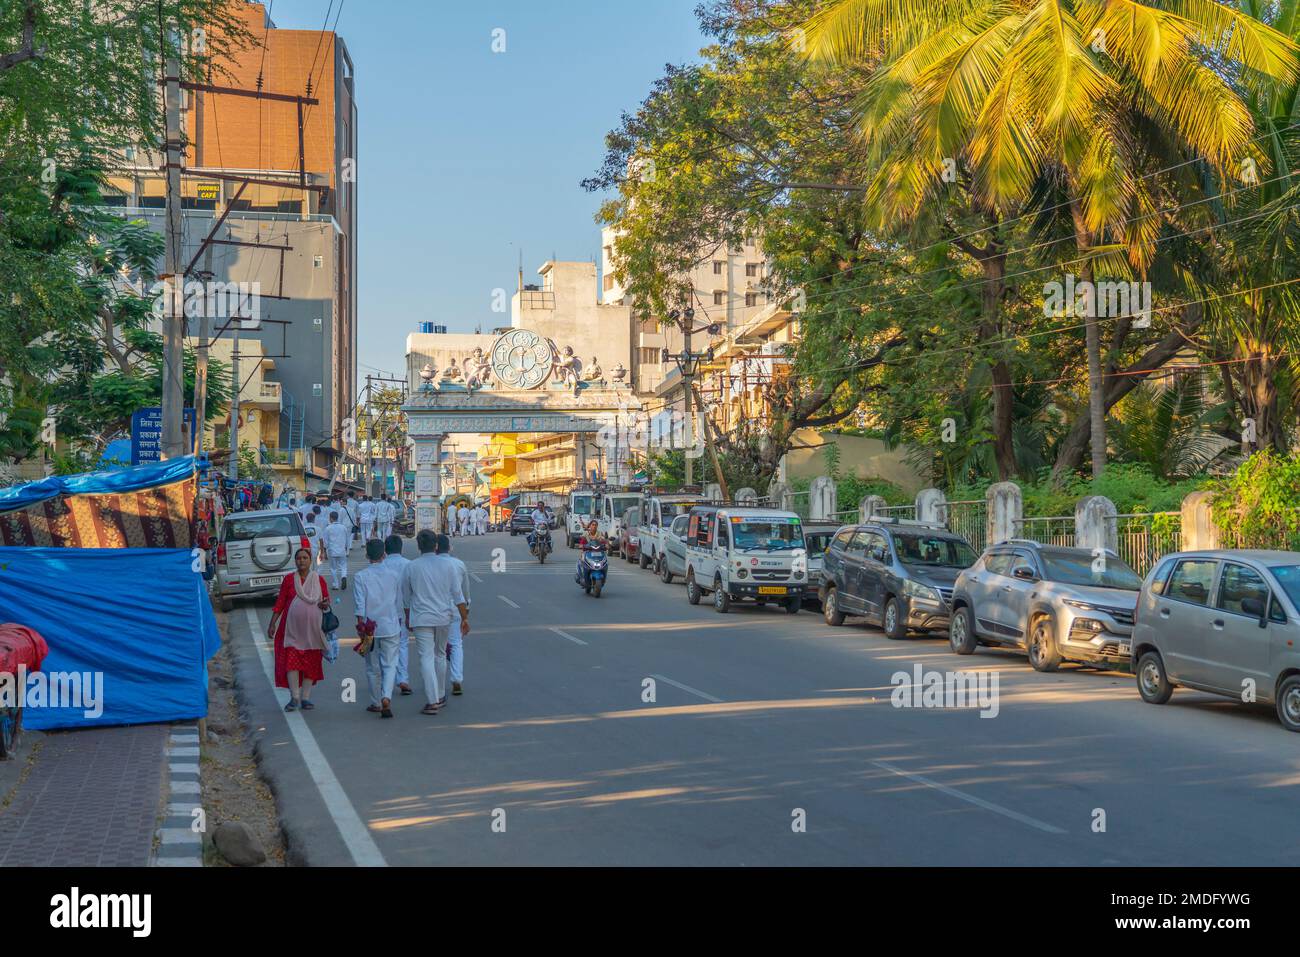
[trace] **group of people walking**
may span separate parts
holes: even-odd
[[[447,526],[450,534],[463,536],[487,534],[489,523],[489,510],[482,504],[471,506],[462,503],[457,507],[449,506],[447,510]]]
[[[424,529],[415,538],[421,556],[413,560],[403,557],[401,536],[370,537],[364,542],[368,564],[355,575],[353,589],[357,631],[364,651],[370,702],[366,710],[391,719],[393,694],[413,695],[409,680],[409,643],[414,638],[426,702],[420,713],[433,716],[445,706],[447,695],[463,694],[463,638],[469,634],[469,573],[464,563],[451,555],[450,537]],[[322,680],[327,627],[332,617],[329,586],[313,566],[312,552],[304,547],[295,554],[295,570],[283,579],[267,632],[275,647],[275,686],[291,691],[285,711],[313,710],[310,698],[313,685]],[[320,539],[337,589],[347,587],[347,531],[338,508],[331,508],[331,520]],[[340,578],[335,556],[342,549]],[[329,530],[339,528],[343,536]]]

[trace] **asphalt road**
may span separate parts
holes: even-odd
[[[411,655],[416,696],[396,698],[393,721],[367,713],[363,664],[347,642],[308,714],[281,720],[266,677],[245,692],[267,717],[260,759],[277,784],[283,815],[304,859],[315,863],[616,865],[1290,865],[1297,856],[1296,788],[1300,781],[1300,737],[1281,730],[1269,711],[1180,690],[1163,708],[1142,703],[1128,675],[1078,669],[1038,675],[1020,655],[983,650],[967,659],[950,654],[942,635],[896,642],[852,619],[842,628],[829,628],[818,613],[736,605],[727,616],[686,602],[684,591],[615,558],[605,596],[590,599],[573,582],[573,555],[562,544],[544,567],[529,557],[524,539],[498,534],[452,541],[474,575],[464,697],[453,697],[438,717],[422,716],[415,654]],[[891,677],[918,664],[928,671],[996,671],[1000,687],[996,717],[981,717],[978,708],[896,708]],[[266,625],[268,605],[237,605],[230,626],[251,652],[247,607]],[[347,637],[353,619],[349,590],[336,605]],[[342,701],[347,678],[357,682],[356,703]],[[655,700],[642,700],[652,679]]]

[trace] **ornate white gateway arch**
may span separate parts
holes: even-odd
[[[404,407],[408,434],[414,445],[416,527],[442,531],[441,445],[450,433],[568,433],[597,435],[600,441],[613,441],[618,429],[628,428],[641,410],[621,363],[608,377],[596,363],[586,369],[570,347],[559,348],[554,341],[527,329],[514,328],[497,337],[486,352],[476,347],[467,355],[452,358],[446,369],[438,370],[426,364],[419,374],[422,383],[412,390]]]

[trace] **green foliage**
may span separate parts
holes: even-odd
[[[1231,476],[1216,485],[1212,502],[1212,513],[1218,527],[1230,536],[1236,547],[1278,548],[1300,550],[1300,453],[1283,456],[1267,448],[1253,455]]]
[[[246,480],[264,482],[270,482],[274,476],[273,470],[261,463],[259,450],[254,448],[247,441],[241,441],[239,449],[239,480]]]

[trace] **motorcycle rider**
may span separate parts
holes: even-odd
[[[528,539],[530,550],[535,546],[539,532],[544,532],[549,535],[551,520],[550,514],[545,502],[538,502],[531,514],[533,525],[533,530],[530,534]]]
[[[605,551],[608,547],[608,538],[599,531],[597,520],[593,518],[587,525],[577,542],[579,553],[577,572],[580,582],[582,577],[582,553],[587,550],[598,550]]]

